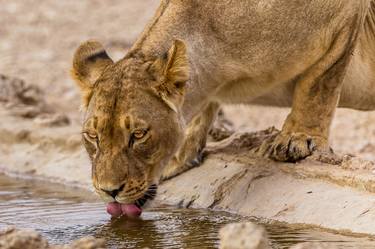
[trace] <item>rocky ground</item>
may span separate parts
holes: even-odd
[[[158,1],[147,0],[137,1],[111,0],[51,1],[22,0],[10,1],[0,0],[0,75],[0,124],[0,167],[3,172],[29,175],[90,188],[90,169],[87,157],[81,147],[80,130],[79,95],[69,75],[72,54],[81,41],[92,38],[102,41],[113,58],[118,59],[124,54],[155,10]],[[248,133],[274,126],[279,129],[289,110],[283,108],[231,106],[223,108],[226,116],[232,122],[237,135],[226,141],[228,148],[218,153],[209,154],[203,165],[164,183],[161,187],[157,201],[174,205],[219,209],[246,215],[292,223],[307,224],[332,229],[371,234],[375,234],[373,223],[375,216],[375,163],[375,112],[361,112],[349,110],[338,110],[332,128],[332,146],[339,155],[347,154],[342,163],[334,165],[307,160],[297,164],[283,164],[257,158],[246,150],[235,150],[237,144],[243,142],[249,137],[257,138],[262,133],[250,134]]]

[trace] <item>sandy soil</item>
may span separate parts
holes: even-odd
[[[51,116],[35,119],[41,115],[30,118],[15,116],[8,104],[0,103],[0,115],[2,119],[0,126],[0,166],[3,171],[41,176],[57,181],[64,181],[86,187],[90,186],[90,168],[87,158],[80,145],[80,133],[79,95],[68,73],[73,52],[80,42],[92,38],[102,41],[108,49],[113,58],[118,59],[123,55],[140,32],[158,5],[158,1],[148,0],[137,1],[123,0],[79,0],[54,1],[18,0],[12,1],[0,0],[0,74],[24,79],[26,83],[37,86],[45,92],[45,103],[52,110],[46,113],[68,116],[70,123],[63,125],[55,125]],[[249,155],[240,151],[234,155],[226,153],[211,155],[202,167],[193,170],[164,184],[159,200],[172,204],[185,203],[184,206],[215,208],[227,210],[247,215],[252,215],[294,223],[306,223],[336,229],[346,229],[358,232],[375,234],[375,230],[371,225],[375,217],[374,202],[375,180],[373,163],[357,158],[349,158],[341,165],[324,165],[313,162],[305,162],[297,165],[281,164],[253,158]],[[338,153],[359,155],[362,159],[375,160],[375,112],[361,112],[349,110],[338,110],[332,129],[332,145]],[[289,110],[278,108],[247,106],[224,107],[227,118],[233,121],[235,129],[241,131],[254,131],[273,126],[280,128]],[[196,189],[191,183],[192,179],[200,179]],[[201,175],[211,175],[205,178],[197,177]],[[238,203],[230,208],[228,203]],[[306,194],[312,191],[317,195]],[[41,114],[46,110],[38,109]]]
[[[73,116],[77,114],[80,99],[69,74],[73,53],[80,43],[88,39],[95,39],[101,41],[108,49],[109,54],[115,59],[119,59],[140,33],[148,19],[152,16],[158,5],[158,1],[150,0],[135,1],[129,0],[110,0],[106,1],[94,0],[83,0],[77,1],[73,0],[61,1],[46,0],[42,1],[34,0],[20,0],[12,1],[0,0],[0,57],[0,73],[24,79],[28,83],[38,85],[48,93],[48,100],[52,102]]]

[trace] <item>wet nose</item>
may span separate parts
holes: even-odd
[[[119,188],[111,190],[101,188],[101,190],[109,195],[114,198],[116,197],[118,193],[122,191],[124,188],[125,184],[122,184]]]

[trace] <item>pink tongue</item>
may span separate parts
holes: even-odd
[[[108,213],[113,217],[118,217],[122,215],[126,215],[130,217],[138,217],[140,216],[142,212],[141,208],[140,208],[134,204],[122,204],[115,202],[110,202],[112,203],[108,203],[106,208]]]
[[[106,208],[107,212],[108,213],[113,217],[118,217],[122,215],[121,204],[116,202],[110,202],[112,203],[108,203]]]
[[[142,211],[139,207],[134,204],[121,204],[121,209],[123,214],[125,214],[130,217],[139,217],[141,215]]]

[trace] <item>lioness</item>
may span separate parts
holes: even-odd
[[[139,215],[143,204],[154,196],[160,177],[169,178],[186,170],[195,165],[205,144],[207,134],[221,103],[256,103],[266,105],[291,106],[292,110],[286,120],[281,132],[272,140],[264,141],[258,152],[278,161],[297,161],[317,152],[325,152],[330,150],[328,142],[329,128],[337,105],[364,110],[375,109],[375,0],[219,0],[163,0],[153,19],[124,58],[117,62],[111,60],[100,43],[93,41],[84,42],[75,52],[72,73],[82,91],[86,113],[83,125],[83,141],[92,162],[92,179],[96,191],[108,204],[109,212],[114,215],[129,214]]]

